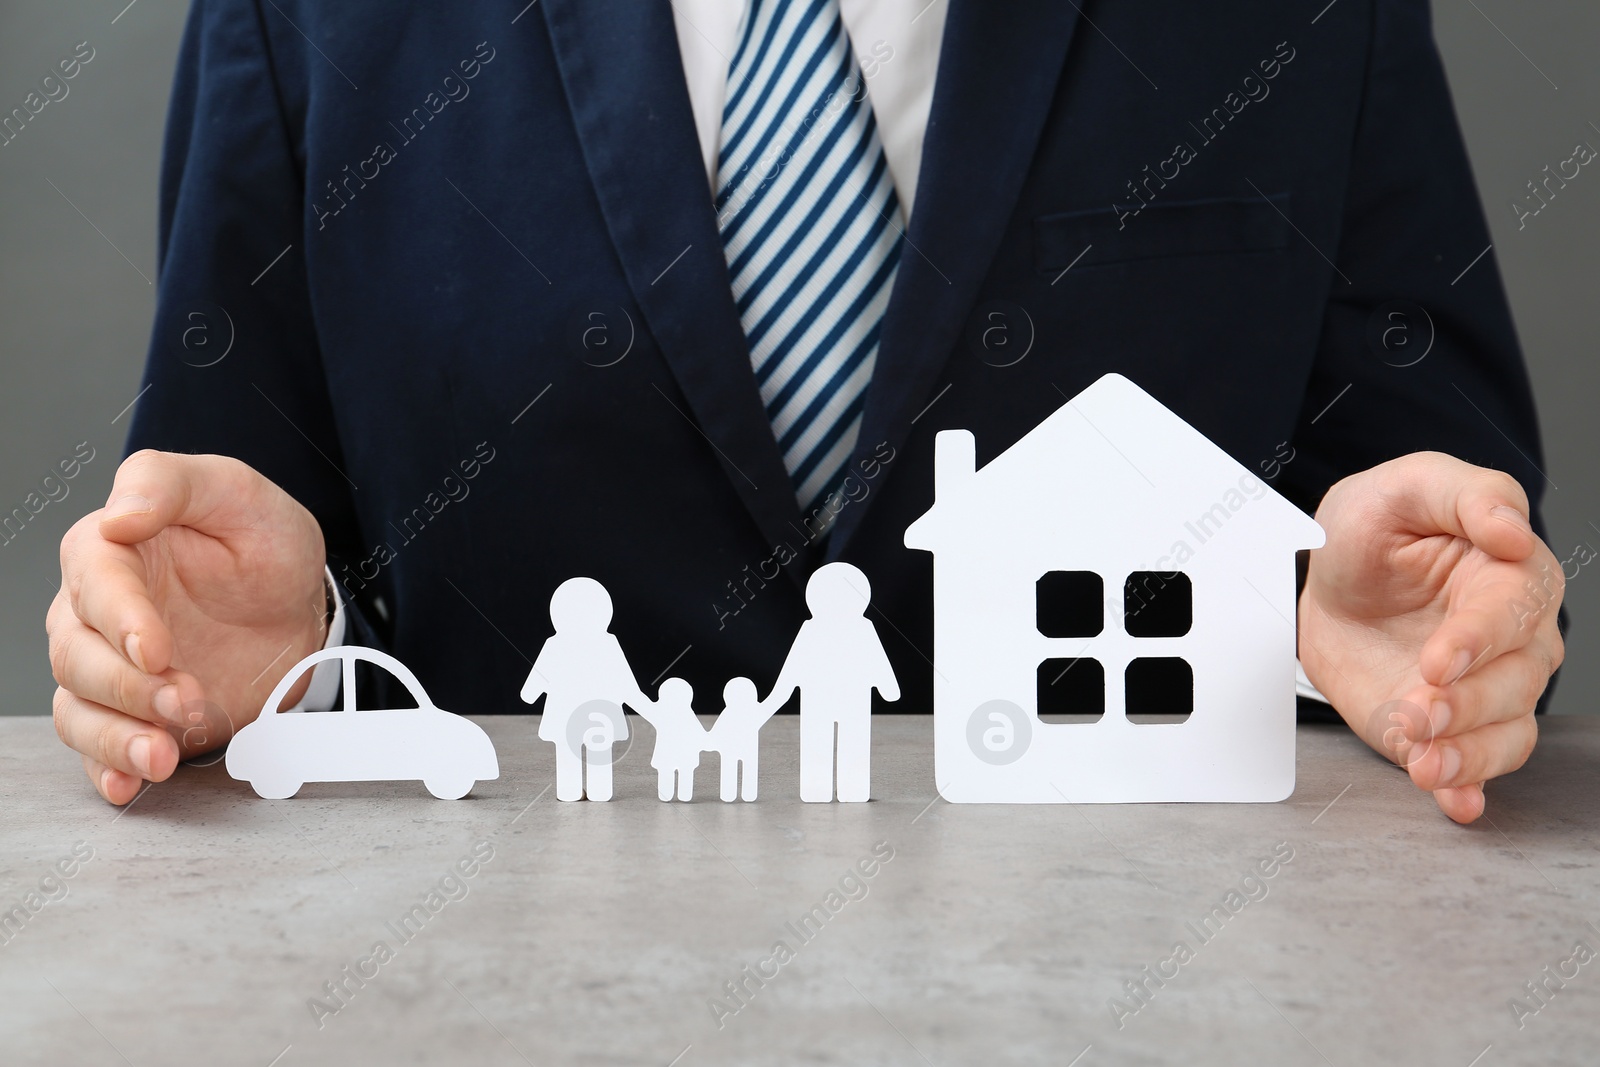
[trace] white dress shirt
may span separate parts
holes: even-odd
[[[932,101],[948,0],[840,0],[841,14],[855,54],[860,58],[870,101],[904,218],[909,220],[920,169],[923,141]],[[708,183],[714,194],[728,69],[750,6],[749,0],[673,0],[676,34]],[[340,681],[340,662],[331,660],[314,668],[313,681],[304,699],[290,711],[323,711],[332,709]],[[331,570],[326,577],[336,605],[325,644],[329,647],[342,643],[347,623]],[[1325,702],[1302,670],[1297,670],[1297,692]]]

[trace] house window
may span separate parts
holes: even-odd
[[[1194,685],[1192,668],[1186,660],[1178,657],[1141,657],[1130,661],[1125,673],[1125,713],[1130,722],[1150,724],[1185,722],[1193,711]]]
[[[1138,571],[1128,575],[1123,585],[1122,625],[1126,635],[1134,639],[1183,637],[1192,629],[1194,589],[1187,573]],[[1170,723],[1186,721],[1194,707],[1194,680],[1191,665],[1180,656],[1137,656],[1130,661],[1123,676],[1126,718],[1135,723]],[[1097,637],[1104,630],[1104,581],[1098,573],[1087,571],[1050,571],[1036,582],[1036,628],[1047,638],[1083,639]],[[1094,657],[1050,657],[1038,664],[1036,682],[1037,713],[1044,722],[1092,722],[1104,717],[1107,682],[1104,665]]]
[[[1104,584],[1100,574],[1088,571],[1050,571],[1036,582],[1036,627],[1043,636],[1053,638],[1088,638],[1100,635],[1104,624]]]
[[[1192,585],[1187,574],[1172,572],[1135,572],[1129,575],[1124,585],[1124,620],[1126,632],[1133,637],[1181,637],[1188,633],[1192,624]]]
[[[1042,661],[1037,668],[1037,710],[1041,720],[1047,722],[1096,722],[1104,715],[1106,683],[1104,668],[1098,659],[1081,658],[1052,658]]]

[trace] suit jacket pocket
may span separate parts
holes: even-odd
[[[1054,275],[1071,266],[1075,269],[1150,258],[1278,251],[1288,246],[1291,228],[1288,218],[1290,195],[1285,192],[1267,198],[1212,199],[1149,204],[1137,213],[1104,208],[1068,212],[1038,217],[1035,221],[1035,258],[1038,271]]]

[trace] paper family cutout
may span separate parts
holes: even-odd
[[[1321,526],[1131,381],[1112,373],[1096,381],[980,470],[972,433],[948,429],[935,437],[935,504],[904,533],[906,546],[934,553],[935,783],[941,797],[957,803],[1266,802],[1287,798],[1295,785],[1295,552],[1324,544]],[[549,602],[553,627],[520,693],[525,702],[546,699],[537,737],[555,746],[558,800],[611,800],[613,744],[630,736],[625,707],[653,724],[659,800],[691,800],[701,754],[720,754],[722,801],[757,799],[760,730],[779,707],[800,693],[800,791],[803,802],[861,802],[870,797],[871,691],[897,701],[897,682],[873,624],[864,615],[871,588],[859,569],[838,561],[816,570],[806,588],[809,609],[772,690],[764,699],[748,677],[724,685],[722,710],[708,732],[695,716],[690,684],[676,677],[662,681],[653,700],[641,689],[614,634],[611,598],[599,581],[582,577],[563,582]],[[499,773],[493,746],[479,726],[434,707],[413,674],[394,658],[372,649],[340,647],[307,656],[278,684],[257,721],[238,732],[227,754],[227,771],[270,799],[292,796],[303,782],[420,779],[437,798],[456,798]],[[303,671],[333,657],[343,659],[344,713],[280,714],[274,711]],[[397,675],[419,703],[416,709],[358,713],[353,697],[356,659],[367,659]],[[1137,678],[1186,679],[1186,690],[1183,723],[1135,723],[1126,712]],[[1040,712],[1059,680],[1075,668],[1103,688],[1085,722],[1047,721]],[[1045,587],[1100,590],[1067,627],[1045,610]],[[1163,605],[1162,625],[1153,625],[1152,599]]]
[[[853,802],[869,800],[871,691],[875,688],[889,701],[900,698],[897,683],[873,624],[863,614],[870,600],[870,585],[861,570],[840,561],[818,569],[808,581],[806,598],[813,617],[803,623],[771,693],[762,700],[752,680],[738,676],[724,685],[722,710],[709,732],[696,719],[691,685],[679,678],[664,679],[654,701],[642,692],[614,635],[609,632],[613,604],[603,586],[592,578],[569,578],[552,595],[549,614],[556,633],[542,646],[520,695],[527,703],[546,697],[538,737],[557,746],[557,799],[606,801],[612,797],[612,744],[629,736],[623,706],[633,709],[655,728],[656,742],[650,765],[658,771],[658,799],[692,800],[695,772],[704,751],[720,754],[722,800],[757,799],[760,729],[797,690],[800,694],[801,746],[801,800]]]
[[[274,688],[257,719],[239,730],[226,752],[226,769],[233,778],[248,781],[261,798],[285,799],[294,795],[305,782],[421,780],[430,793],[440,799],[460,799],[479,781],[499,778],[496,752],[488,735],[476,723],[435,707],[415,675],[394,657],[372,648],[337,645],[311,654],[295,665]],[[343,712],[322,714],[280,713],[278,709],[292,685],[318,663],[337,659],[342,661]],[[366,660],[395,674],[418,704],[414,709],[358,710],[356,699],[356,662]]]

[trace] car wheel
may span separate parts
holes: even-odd
[[[451,777],[426,779],[424,784],[429,793],[440,800],[454,800],[463,798],[468,794],[476,783],[475,779],[470,777],[462,778]]]
[[[260,797],[272,800],[288,799],[297,793],[303,783],[299,782],[275,779],[267,780],[253,780],[250,784]]]

